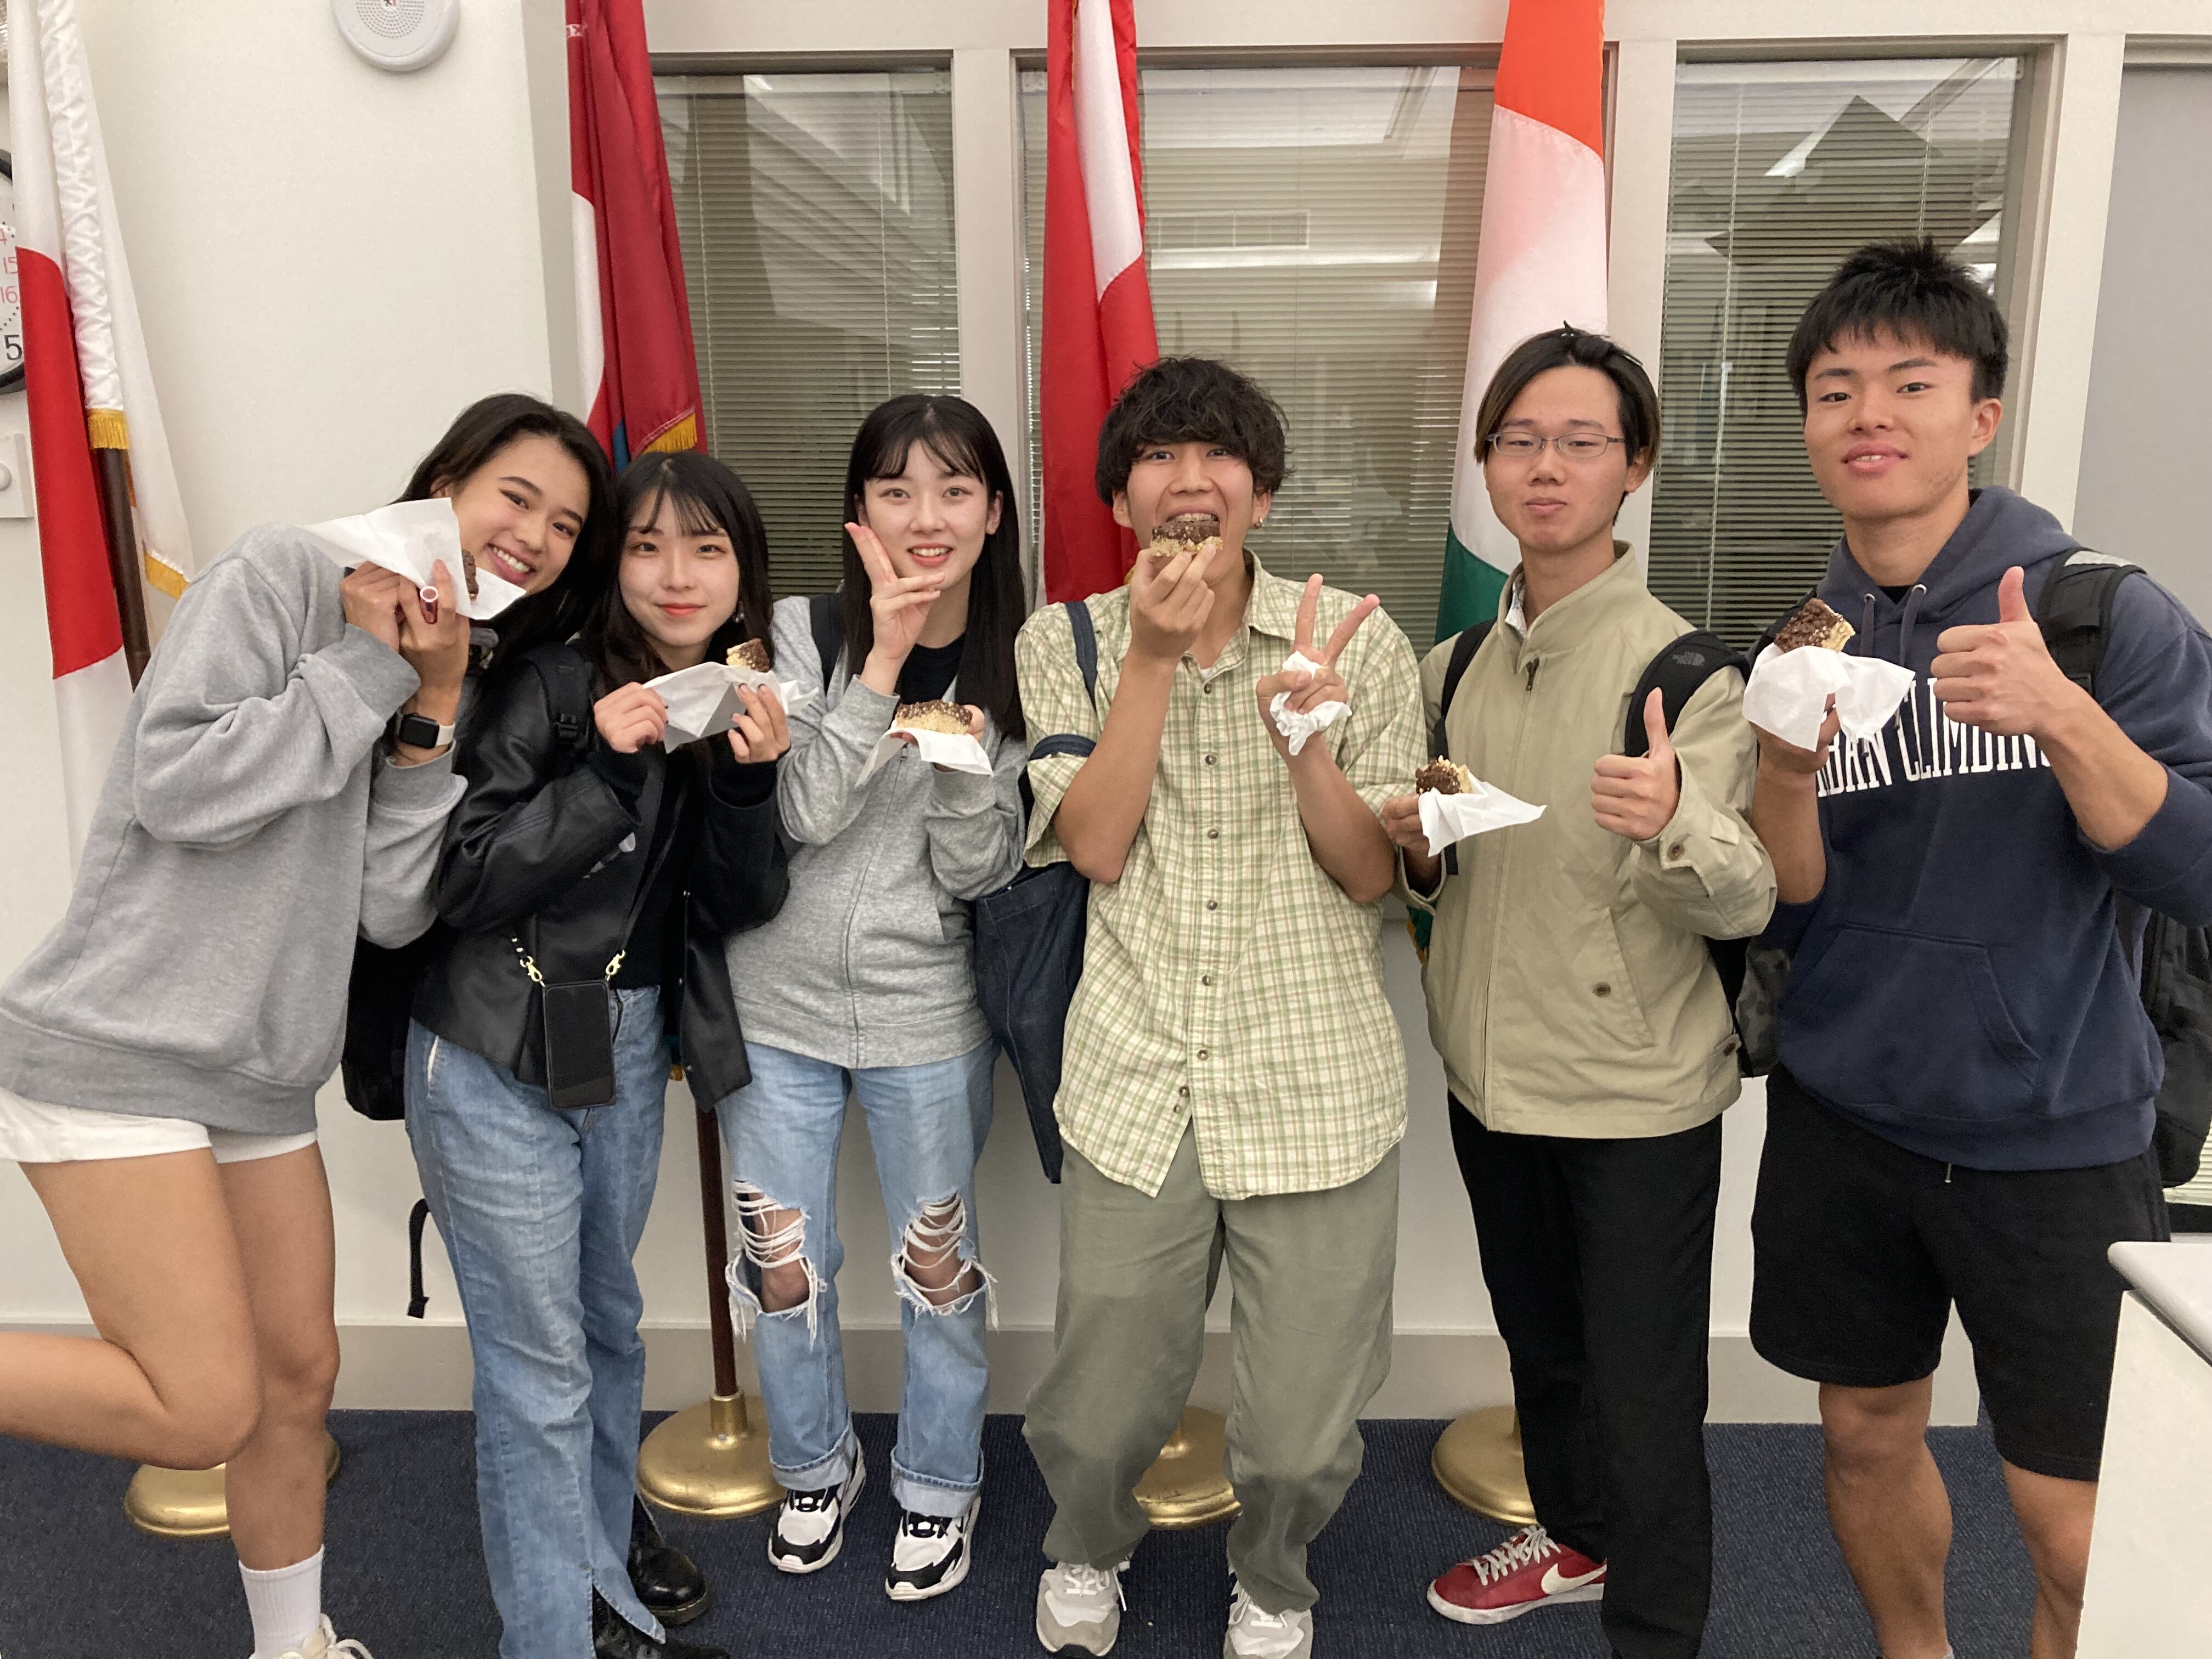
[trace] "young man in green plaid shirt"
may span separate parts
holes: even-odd
[[[1094,753],[1032,762],[1029,862],[1068,860],[1093,881],[1084,975],[1069,1015],[1057,1115],[1066,1145],[1054,1362],[1029,1403],[1025,1433],[1056,1504],[1037,1603],[1037,1633],[1047,1649],[1105,1652],[1119,1631],[1121,1568],[1148,1527],[1133,1488],[1175,1427],[1198,1370],[1213,1272],[1225,1260],[1232,1286],[1233,1395],[1228,1419],[1228,1471],[1242,1507],[1227,1546],[1237,1583],[1224,1651],[1235,1659],[1304,1659],[1313,1643],[1306,1547],[1339,1505],[1363,1455],[1355,1419],[1388,1372],[1406,1079],[1401,1036],[1382,988],[1379,904],[1394,883],[1395,854],[1376,810],[1406,788],[1423,757],[1418,668],[1407,641],[1375,601],[1270,575],[1243,545],[1284,477],[1280,412],[1259,386],[1217,362],[1171,357],[1134,376],[1101,429],[1097,488],[1142,546],[1164,530],[1173,556],[1140,553],[1127,586],[1088,602],[1097,639],[1097,702],[1085,691],[1063,609],[1038,611],[1017,645],[1020,688],[1031,732],[1094,737]],[[1292,714],[1346,702],[1350,712],[1291,750],[1268,709],[1279,693]],[[1218,544],[1173,538],[1197,514],[1218,520]],[[1294,649],[1316,666],[1285,671]]]

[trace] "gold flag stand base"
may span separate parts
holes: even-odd
[[[647,1502],[677,1513],[701,1518],[739,1518],[758,1513],[781,1502],[784,1492],[769,1469],[766,1427],[753,1425],[743,1392],[713,1395],[708,1401],[680,1411],[657,1426],[640,1448],[637,1473],[638,1491]]]
[[[173,1539],[219,1538],[228,1534],[225,1465],[202,1471],[175,1470],[143,1464],[133,1477],[124,1498],[125,1516],[141,1531],[157,1537]],[[334,1481],[341,1462],[338,1445],[326,1432],[325,1438],[325,1481]]]
[[[1154,1527],[1167,1529],[1193,1528],[1232,1517],[1240,1506],[1225,1473],[1225,1421],[1219,1413],[1187,1406],[1175,1431],[1135,1489],[1135,1497]]]
[[[1471,1410],[1451,1423],[1439,1437],[1431,1454],[1432,1474],[1448,1495],[1468,1510],[1513,1525],[1528,1525],[1536,1519],[1527,1486],[1516,1413],[1510,1406]]]

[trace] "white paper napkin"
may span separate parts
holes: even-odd
[[[1420,792],[1418,799],[1420,823],[1428,840],[1430,857],[1440,856],[1447,847],[1461,840],[1488,831],[1533,821],[1544,814],[1544,805],[1528,804],[1499,789],[1475,781],[1473,793],[1445,794],[1434,790]]]
[[[436,498],[395,503],[368,513],[306,526],[307,532],[341,566],[371,562],[425,588],[431,586],[433,562],[442,559],[447,567],[451,592],[441,592],[441,602],[453,604],[464,616],[480,621],[494,617],[523,597],[525,590],[477,565],[476,595],[467,592],[458,520],[449,500]]]
[[[1291,693],[1280,691],[1271,701],[1268,711],[1279,733],[1285,738],[1291,755],[1299,754],[1308,738],[1349,714],[1348,702],[1330,700],[1301,714],[1286,711]],[[1294,651],[1278,671],[1286,672],[1300,671],[1318,674],[1322,665]]]
[[[664,747],[672,748],[731,729],[744,710],[738,690],[773,689],[787,712],[793,702],[811,694],[791,682],[780,682],[771,674],[714,662],[706,662],[645,683],[647,688],[660,695],[668,710],[668,724],[663,739]]]
[[[920,729],[897,728],[887,733],[874,748],[859,781],[865,782],[906,747],[905,738],[911,736],[921,760],[958,772],[988,775],[994,770],[988,756],[979,740],[964,733],[956,735]]]
[[[1802,750],[1815,748],[1832,694],[1843,733],[1854,739],[1874,738],[1888,721],[1914,684],[1915,674],[1897,663],[1813,647],[1783,652],[1770,644],[1757,658],[1743,695],[1742,711],[1746,720]]]

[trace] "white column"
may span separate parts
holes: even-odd
[[[1026,389],[1024,368],[1024,301],[1018,83],[1012,53],[1002,47],[962,47],[952,52],[951,77],[955,226],[962,394],[990,419],[1008,456],[1025,529],[1028,524]]]
[[[1623,40],[1616,47],[1608,165],[1611,182],[1608,236],[1608,332],[1643,361],[1656,386],[1659,382],[1671,157],[1671,129],[1677,52],[1674,38]],[[1649,484],[1628,499],[1619,519],[1616,535],[1632,544],[1646,565],[1654,486]]]
[[[2011,408],[2021,426],[2018,489],[2068,525],[2073,516],[2087,401],[2126,40],[2121,33],[2068,34],[2055,50],[2041,155],[2040,224],[2015,234],[2034,233],[2038,260],[2016,348]]]

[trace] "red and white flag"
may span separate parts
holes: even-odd
[[[1506,354],[1532,335],[1567,324],[1596,332],[1607,327],[1607,210],[1602,108],[1603,0],[1511,0],[1497,78],[1437,635],[1440,640],[1496,615],[1498,598],[1518,556],[1516,543],[1492,511],[1474,444],[1480,399]]]
[[[574,249],[580,364],[588,422],[619,468],[643,452],[705,448],[700,387],[672,196],[640,0],[567,0]]]
[[[132,690],[121,599],[157,628],[196,567],[145,352],[72,0],[14,0],[7,19],[17,273],[21,292],[35,501],[61,738],[65,805],[73,851],[82,844]]]
[[[1043,576],[1048,601],[1079,599],[1121,586],[1134,559],[1134,540],[1097,499],[1094,485],[1098,428],[1129,375],[1159,356],[1145,260],[1133,0],[1051,0],[1048,48],[1048,137],[1040,393],[1042,423]]]

